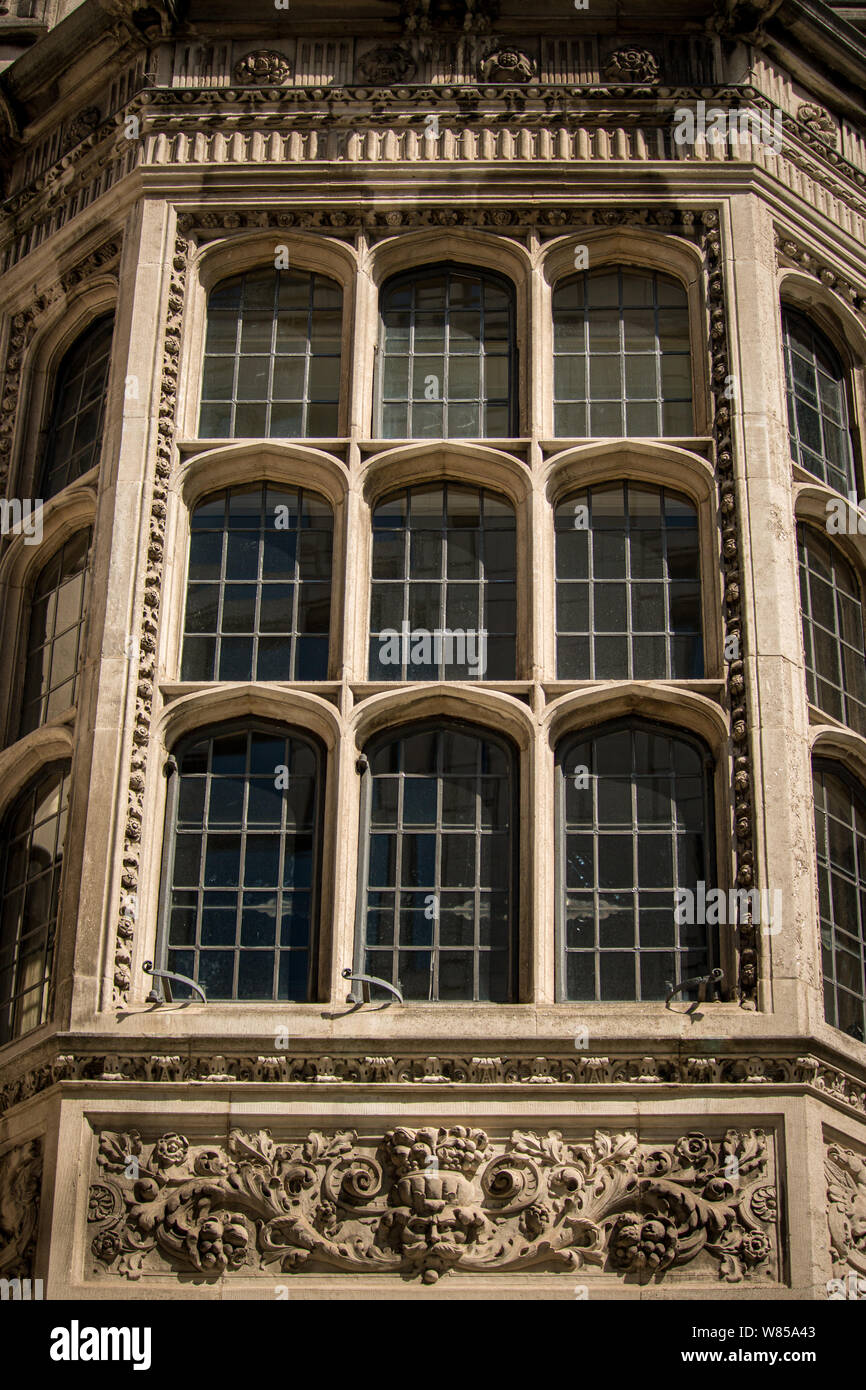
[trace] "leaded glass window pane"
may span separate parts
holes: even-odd
[[[782,323],[791,453],[794,461],[831,487],[845,494],[855,489],[854,466],[844,369],[840,359],[828,339],[803,315],[789,308],[783,308]]]
[[[499,276],[447,265],[394,278],[384,287],[381,303],[381,344],[379,382],[379,436],[385,438],[443,438],[508,436],[515,431],[516,395],[514,384],[514,299],[512,287]]]
[[[263,483],[227,489],[205,499],[192,514],[185,628],[181,676],[184,681],[314,681],[327,679],[333,537],[333,510],[325,500],[303,489],[282,489]]]
[[[412,487],[384,499],[373,511],[373,532],[369,678],[380,681],[514,679],[516,671],[516,602],[515,515],[511,503],[488,491],[450,483]]]
[[[826,1021],[860,1042],[866,1041],[866,861],[866,796],[861,786],[839,767],[817,760],[813,771],[820,920]]]
[[[557,284],[553,296],[554,340],[554,425],[556,437],[634,437],[691,436],[694,431],[688,302],[686,289],[671,277],[658,272],[642,272],[621,266],[581,272]]]
[[[48,999],[55,938],[68,807],[69,768],[59,764],[45,771],[25,789],[9,810],[0,829],[0,1045],[44,1023],[48,1016]]]
[[[83,333],[62,360],[57,376],[45,458],[41,476],[40,493],[43,499],[51,498],[99,463],[101,449],[113,330],[113,315],[99,318]]]
[[[506,1002],[513,997],[516,909],[514,883],[516,769],[513,754],[505,744],[463,725],[422,726],[377,743],[370,754],[366,820],[362,837],[364,888],[360,951],[364,971],[399,985],[408,1000],[477,1000]]]
[[[83,654],[90,531],[84,531],[72,537],[43,569],[37,580],[31,603],[20,732],[22,736],[62,713],[76,703],[78,680]]]
[[[308,1000],[311,996],[321,831],[321,778],[319,750],[308,738],[274,729],[238,727],[196,739],[178,757],[167,838],[168,867],[163,940],[168,969],[197,980],[211,1000]]]
[[[635,720],[567,741],[558,755],[560,998],[575,1001],[660,1000],[675,982],[707,973],[718,961],[717,929],[700,922],[700,883],[706,891],[714,883],[714,845],[710,802],[711,764],[696,741]],[[678,889],[693,893],[693,912],[679,910]]]
[[[206,438],[275,437],[332,437],[338,435],[342,336],[342,289],[337,283],[321,275],[298,271],[267,269],[236,276],[214,289],[209,300],[199,433]]]
[[[703,675],[699,534],[696,508],[684,495],[627,481],[594,486],[568,496],[556,507],[557,623],[557,674],[560,679],[695,679]]]
[[[861,592],[855,573],[839,550],[814,528],[800,525],[797,532],[800,573],[800,591],[808,697],[812,704],[860,733],[866,733],[866,659]]]

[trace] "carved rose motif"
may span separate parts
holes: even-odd
[[[486,81],[497,83],[507,82],[524,83],[530,82],[535,75],[536,68],[534,61],[526,54],[516,48],[504,47],[493,51],[484,58],[480,65],[480,75]]]
[[[175,1133],[168,1133],[156,1141],[153,1152],[153,1160],[159,1167],[168,1167],[181,1164],[185,1161],[189,1148],[189,1142],[182,1136]]]
[[[70,149],[88,137],[100,123],[100,112],[97,107],[92,106],[83,109],[70,123],[67,128],[65,142],[66,148]]]
[[[241,85],[278,86],[285,83],[290,76],[291,68],[287,59],[281,54],[272,50],[257,50],[248,54],[235,65],[233,75],[234,82]]]
[[[607,80],[632,83],[653,83],[658,80],[660,71],[658,60],[650,50],[630,46],[618,50],[611,54],[605,66],[604,72]]]
[[[396,45],[380,45],[361,56],[357,63],[358,74],[363,82],[376,86],[387,86],[408,80],[415,72],[416,64],[408,50]]]
[[[243,1268],[261,1275],[299,1270],[398,1273],[432,1283],[452,1270],[488,1272],[509,1269],[611,1269],[649,1279],[678,1264],[688,1264],[697,1278],[748,1279],[759,1265],[773,1270],[777,1246],[767,1142],[761,1131],[728,1131],[720,1142],[695,1132],[647,1149],[633,1133],[597,1132],[590,1140],[570,1141],[561,1134],[515,1131],[509,1139],[490,1140],[484,1131],[466,1126],[391,1129],[378,1141],[342,1131],[276,1143],[268,1131],[232,1131],[226,1146],[191,1144],[173,1133],[143,1145],[137,1180],[117,1168],[131,1136],[103,1135],[97,1164],[110,1172],[122,1200],[110,1208],[97,1183],[90,1211],[100,1224],[91,1247],[97,1273],[135,1279],[146,1271],[193,1271],[209,1279]],[[622,1210],[625,1192],[638,1203],[638,1211]],[[170,1171],[181,1157],[190,1163],[182,1175]],[[727,1177],[730,1155],[737,1155],[736,1178]]]
[[[101,1184],[95,1184],[90,1187],[88,1206],[88,1221],[94,1222],[107,1219],[115,1212],[115,1198],[111,1188]]]

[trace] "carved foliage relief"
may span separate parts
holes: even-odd
[[[594,1271],[641,1285],[666,1279],[765,1283],[779,1278],[779,1241],[772,1140],[761,1131],[728,1130],[720,1139],[693,1132],[653,1145],[639,1142],[635,1132],[598,1131],[587,1141],[565,1140],[560,1132],[513,1132],[510,1138],[491,1139],[482,1129],[452,1126],[392,1129],[381,1135],[363,1136],[346,1129],[277,1143],[268,1131],[231,1131],[227,1143],[204,1144],[170,1132],[145,1143],[137,1132],[99,1134],[96,1178],[89,1192],[90,1274],[99,1277],[194,1273],[205,1278],[327,1272],[390,1274],[432,1283],[453,1270],[465,1274],[504,1271]]]
[[[43,1157],[41,1140],[35,1139],[9,1150],[0,1159],[0,1279],[32,1278],[38,1228]]]
[[[834,1276],[843,1276],[851,1271],[866,1276],[866,1160],[852,1150],[831,1142],[826,1148],[825,1167],[827,1180],[829,1233]]]

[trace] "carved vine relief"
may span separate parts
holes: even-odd
[[[38,1228],[43,1156],[41,1140],[35,1139],[7,1151],[0,1159],[0,1279],[28,1278],[32,1276]]]
[[[266,1131],[232,1131],[226,1144],[205,1145],[170,1132],[145,1143],[136,1131],[99,1135],[98,1178],[90,1191],[92,1273],[102,1277],[191,1272],[204,1276],[339,1272],[398,1275],[431,1284],[450,1271],[469,1273],[525,1270],[598,1271],[644,1285],[690,1265],[689,1280],[769,1281],[778,1277],[777,1213],[772,1145],[762,1131],[729,1130],[719,1139],[695,1131],[655,1145],[642,1144],[634,1132],[597,1132],[587,1141],[564,1140],[560,1132],[513,1132],[510,1139],[491,1140],[481,1128],[453,1127],[396,1128],[374,1138],[343,1130],[279,1143]]]
[[[866,1276],[866,1160],[852,1150],[831,1142],[826,1148],[827,1205],[829,1232],[834,1275],[839,1276],[851,1272]]]

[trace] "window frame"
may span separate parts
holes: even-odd
[[[97,309],[83,326],[79,326],[58,355],[50,372],[50,378],[44,401],[43,425],[38,437],[38,448],[42,455],[38,468],[33,468],[33,491],[45,501],[55,501],[101,465],[105,439],[105,431],[114,362],[114,339],[117,323],[117,307],[112,304]],[[59,408],[59,391],[61,379],[69,357],[81,346],[82,342],[95,335],[98,329],[110,322],[111,327],[109,335],[104,387],[100,407],[98,438],[94,449],[95,456],[90,466],[49,494],[47,487],[49,473],[54,464],[56,425]]]
[[[558,256],[552,266],[547,300],[550,341],[550,384],[546,388],[551,444],[561,449],[568,440],[603,443],[616,439],[649,439],[670,444],[677,440],[703,438],[709,431],[705,397],[707,385],[695,348],[697,325],[703,318],[697,319],[692,285],[679,272],[679,266],[670,269],[655,260],[635,259],[630,248],[625,248],[625,254],[609,253],[581,270],[564,264],[560,270]],[[685,355],[689,365],[688,377],[690,387],[691,431],[687,433],[636,435],[626,429],[620,434],[560,434],[556,427],[557,406],[570,403],[558,400],[556,389],[557,357],[581,355],[572,353],[558,353],[556,343],[556,296],[570,284],[582,279],[584,287],[584,359],[587,371],[584,407],[587,411],[586,430],[591,425],[588,368],[590,360],[586,286],[590,277],[613,274],[641,276],[653,282],[655,326],[658,330],[658,314],[665,307],[658,304],[658,278],[662,277],[676,285],[683,295],[682,309],[686,315],[689,348]],[[661,381],[661,365],[664,354],[656,332],[657,347],[653,352],[660,392],[657,397],[644,399],[643,404],[656,403],[663,423],[665,398]],[[619,401],[626,427],[629,400],[623,374],[623,391]],[[617,358],[624,364],[629,354],[621,331],[622,345]],[[618,308],[620,326],[623,322],[624,307],[620,301]],[[706,341],[705,331],[699,341]]]
[[[520,869],[523,847],[520,814],[521,782],[521,756],[519,747],[506,735],[469,719],[436,714],[383,728],[366,740],[361,757],[359,808],[359,851],[357,857],[356,897],[354,925],[353,971],[365,974],[367,902],[372,813],[372,779],[371,758],[382,746],[409,738],[418,733],[452,731],[464,733],[492,742],[509,760],[511,784],[509,804],[511,865],[508,880],[510,915],[507,976],[508,997],[505,1001],[482,1000],[406,1000],[408,1006],[446,1006],[502,1008],[519,1002],[522,934],[521,926]],[[436,830],[437,838],[441,836],[441,818],[437,815]],[[473,946],[472,952],[474,977],[478,951]],[[429,950],[439,952],[442,946],[436,944]]]
[[[789,355],[786,319],[789,315],[805,324],[813,338],[823,345],[837,365],[845,410],[845,437],[848,443],[850,474],[849,488],[859,493],[862,480],[861,436],[858,420],[858,397],[853,366],[848,351],[843,348],[839,339],[838,325],[820,312],[820,306],[802,302],[786,296],[784,291],[779,303],[779,331],[780,335],[782,388],[785,402],[785,432],[791,467],[799,471],[805,479],[827,488],[836,496],[845,496],[827,478],[827,461],[822,453],[823,474],[814,472],[795,456],[795,445],[800,450],[799,429],[795,441],[791,427],[791,417],[788,368]],[[819,414],[822,424],[823,438],[823,416]]]
[[[564,760],[570,750],[581,743],[623,731],[637,731],[679,740],[691,746],[700,758],[703,778],[703,797],[706,840],[705,865],[711,876],[706,882],[707,891],[721,886],[720,863],[718,787],[719,760],[701,736],[681,727],[643,716],[623,715],[598,724],[592,723],[563,731],[554,748],[554,812],[555,906],[554,923],[555,945],[555,1002],[577,1008],[604,1009],[664,1007],[664,1000],[640,999],[611,999],[573,1000],[568,998],[565,904],[567,891],[565,867]],[[729,989],[731,957],[735,952],[729,947],[722,932],[716,927],[716,937],[708,936],[707,953],[708,969],[721,965],[726,971],[725,990]],[[628,952],[639,965],[641,949],[638,943]],[[590,953],[596,961],[602,948],[594,945]],[[637,842],[638,832],[632,828],[632,844]],[[636,894],[641,890],[635,882],[631,891]],[[598,829],[593,826],[592,837],[597,840]],[[595,894],[604,891],[597,885],[592,889]],[[670,948],[679,956],[679,947]],[[715,929],[709,923],[707,932]]]
[[[835,722],[860,737],[866,737],[866,700],[864,704],[863,729],[858,729],[848,718],[849,701],[853,699],[845,685],[837,686],[823,677],[825,683],[832,684],[841,694],[843,710],[841,718],[812,699],[809,686],[811,677],[816,686],[819,679],[817,669],[810,670],[810,660],[807,656],[805,630],[807,616],[803,603],[802,576],[802,562],[800,558],[800,532],[814,532],[819,540],[826,543],[833,557],[846,564],[851,572],[860,607],[861,627],[864,644],[864,664],[866,664],[866,596],[860,564],[840,541],[842,537],[835,537],[822,530],[815,516],[801,514],[795,514],[795,546],[800,614],[800,636],[803,655],[804,681],[807,705],[820,712],[822,717]],[[833,635],[835,650],[839,656],[847,645],[842,639],[839,621],[838,587],[833,583],[834,613],[837,629]],[[810,610],[808,618],[810,628],[811,664],[814,669],[814,617]],[[844,677],[840,659],[838,666],[841,681]],[[807,573],[812,574],[807,565]]]
[[[8,1038],[0,1038],[0,1048],[29,1035],[52,1021],[57,949],[60,931],[68,850],[67,842],[72,806],[72,783],[73,771],[71,755],[53,759],[37,768],[9,800],[0,814],[0,828],[4,833],[4,841],[0,846],[0,928],[7,895],[6,879],[10,841],[5,836],[8,823],[26,801],[36,796],[45,783],[59,774],[61,799],[56,816],[47,819],[57,820],[63,812],[62,797],[65,789],[66,796],[64,837],[62,841],[59,872],[54,858],[50,874],[58,873],[56,890],[41,946],[42,966],[39,1022],[24,1030],[12,1029]],[[22,937],[20,916],[13,941],[13,987],[18,980],[19,955]],[[20,990],[6,1001],[0,1000],[0,1008],[4,1012],[22,997]],[[29,868],[32,850],[33,820],[32,815],[27,837],[28,851],[27,863]],[[31,877],[24,877],[23,884],[31,882]],[[55,853],[58,845],[55,832]],[[10,1011],[10,1023],[14,1016]]]
[[[82,608],[79,624],[77,667],[73,684],[75,699],[66,709],[77,708],[80,701],[82,677],[85,669],[90,620],[93,552],[95,518],[91,517],[62,534],[44,555],[39,555],[37,564],[29,575],[20,607],[20,631],[15,668],[20,674],[20,698],[12,700],[9,713],[8,728],[11,743],[26,737],[53,722],[62,719],[63,711],[49,721],[41,718],[31,731],[23,732],[24,700],[27,670],[30,654],[30,637],[36,593],[42,574],[62,553],[68,545],[84,534],[88,536],[84,565]]]
[[[205,722],[185,734],[167,751],[162,767],[167,783],[163,821],[154,956],[156,968],[165,969],[170,948],[170,935],[171,881],[174,869],[180,785],[180,760],[188,750],[202,742],[211,742],[225,735],[260,733],[305,742],[313,750],[316,760],[313,854],[310,894],[311,913],[307,987],[307,998],[302,1001],[274,999],[216,999],[208,1002],[214,1007],[288,1008],[321,1002],[319,983],[319,960],[324,938],[322,921],[323,897],[324,824],[327,793],[328,753],[318,736],[306,727],[252,714],[214,723]],[[202,852],[197,892],[201,893],[204,857]],[[239,908],[244,888],[240,883],[237,890]],[[236,943],[231,949],[238,955],[244,948]],[[241,834],[246,835],[249,821],[245,820]],[[275,940],[273,955],[280,951],[279,942]],[[202,826],[202,840],[207,834]]]
[[[374,350],[373,410],[371,439],[381,448],[393,447],[403,441],[419,444],[440,443],[446,441],[491,443],[519,437],[520,407],[520,350],[518,334],[518,287],[508,275],[483,265],[447,259],[423,264],[396,271],[386,277],[378,287],[376,312],[377,334]],[[385,345],[384,299],[389,290],[400,285],[414,284],[455,273],[477,277],[482,283],[489,282],[505,292],[508,300],[509,334],[508,371],[507,375],[509,430],[507,434],[421,436],[413,435],[386,437],[383,432]],[[450,310],[446,310],[445,324],[449,322]],[[410,363],[414,361],[414,352],[408,355]],[[482,410],[486,398],[479,397]],[[452,403],[442,398],[447,408]],[[410,397],[406,405],[413,405]]]
[[[859,778],[845,763],[823,751],[819,745],[812,750],[810,775],[812,782],[816,908],[817,941],[820,959],[823,1019],[827,1026],[854,1042],[866,1043],[866,915],[858,892],[861,916],[860,935],[861,968],[863,972],[863,993],[859,996],[863,1023],[864,1036],[858,1039],[828,1017],[826,1000],[828,983],[824,970],[821,901],[821,871],[817,821],[818,809],[815,805],[814,788],[816,774],[833,777],[845,787],[849,794],[852,806],[861,810],[866,818],[866,790]],[[834,917],[832,923],[833,938],[830,948],[833,960],[832,988],[838,1018],[838,987],[836,961],[838,948],[836,943],[837,924]],[[825,867],[828,880],[833,871],[832,862],[828,852]],[[827,813],[825,804],[822,812],[826,823]],[[860,883],[859,872],[856,881]],[[866,878],[862,881],[866,888]]]

